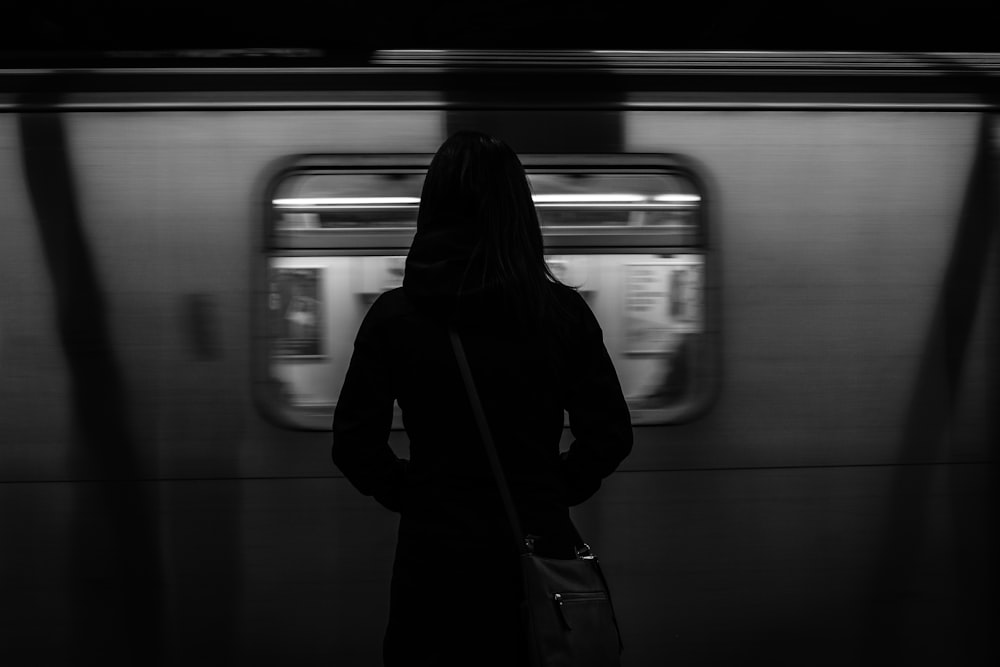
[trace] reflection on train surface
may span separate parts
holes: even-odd
[[[991,664],[995,661],[998,320],[998,132],[995,106],[1000,59],[985,55],[618,53],[518,56],[386,51],[365,67],[299,69],[52,72],[0,71],[0,543],[0,660],[5,664],[378,664],[397,518],[351,488],[329,461],[330,421],[360,319],[376,295],[399,284],[428,158],[453,130],[475,128],[501,135],[524,158],[553,272],[579,289],[597,314],[632,410],[635,451],[574,518],[606,564],[626,647],[622,664]],[[398,421],[389,442],[403,456],[408,444]]]

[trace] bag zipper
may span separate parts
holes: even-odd
[[[572,629],[565,614],[564,605],[580,602],[597,601],[608,601],[609,597],[605,591],[592,591],[594,592],[564,593],[553,593],[553,600],[560,620],[565,630],[571,631]]]

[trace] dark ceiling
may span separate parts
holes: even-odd
[[[453,0],[322,2],[303,0],[276,3],[164,1],[125,2],[120,0],[39,0],[19,3],[0,14],[0,51],[7,60],[30,59],[46,55],[67,58],[129,54],[155,57],[163,52],[190,50],[241,50],[243,55],[265,52],[329,59],[363,59],[376,49],[545,49],[734,50],[1000,51],[1000,33],[988,17],[988,3],[960,1],[933,5],[934,12],[914,2],[907,7],[852,0],[793,4],[744,1],[707,3],[624,0],[562,2]]]

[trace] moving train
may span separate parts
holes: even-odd
[[[294,60],[245,67],[205,62],[0,71],[0,663],[7,665],[379,665],[397,518],[352,488],[330,461],[330,420],[360,318],[377,294],[398,284],[428,159],[451,132],[474,127],[501,136],[522,156],[540,214],[550,265],[564,281],[579,288],[598,316],[634,417],[635,451],[573,518],[604,564],[623,633],[623,665],[995,665],[997,616],[998,268],[998,56],[985,54],[382,51],[363,63],[314,65]],[[489,591],[470,591],[470,612],[489,603]],[[390,444],[406,457],[406,434],[397,427]]]

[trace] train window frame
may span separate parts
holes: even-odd
[[[586,255],[652,255],[622,267],[667,264],[678,256],[700,255],[700,328],[697,338],[698,369],[684,398],[666,408],[629,406],[634,427],[683,424],[702,417],[717,399],[720,358],[717,302],[716,253],[710,244],[709,195],[706,183],[690,160],[674,154],[613,154],[524,154],[519,156],[529,177],[534,174],[664,174],[683,179],[696,193],[694,232],[686,231],[683,239],[677,230],[656,229],[643,231],[644,236],[637,236],[635,229],[554,233],[555,226],[543,231],[547,256]],[[336,402],[313,406],[291,404],[272,371],[273,359],[269,328],[268,302],[272,295],[273,261],[276,257],[303,258],[304,268],[308,268],[308,258],[350,256],[405,257],[416,229],[389,228],[379,232],[375,243],[370,231],[337,229],[335,248],[328,239],[333,237],[328,229],[280,229],[275,202],[281,186],[293,176],[305,174],[425,174],[433,154],[413,154],[333,154],[292,156],[281,160],[265,172],[260,190],[260,243],[252,263],[252,394],[259,411],[276,426],[299,430],[330,431]],[[299,359],[322,358],[322,349],[301,349]],[[398,407],[394,411],[392,430],[403,429]],[[622,352],[622,356],[642,356],[641,352]]]

